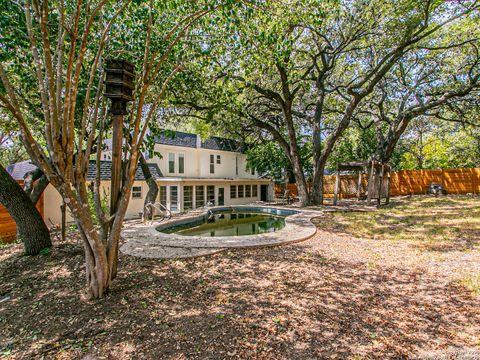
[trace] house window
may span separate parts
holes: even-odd
[[[160,186],[159,189],[159,200],[160,204],[166,207],[167,205],[167,190],[166,186]]]
[[[168,169],[169,173],[174,173],[175,171],[175,154],[173,153],[169,153]]]
[[[183,189],[183,195],[184,199],[183,204],[183,208],[184,210],[188,210],[192,209],[193,205],[193,186],[184,186]]]
[[[250,198],[251,196],[251,185],[245,185],[245,196],[246,198]]]
[[[214,174],[215,170],[214,167],[215,169],[215,157],[212,153],[210,156],[210,173],[213,174]]]
[[[251,175],[255,175],[255,170],[253,167],[251,170]]]
[[[178,211],[178,187],[176,186],[170,186],[170,210],[173,211]]]
[[[196,192],[195,197],[195,202],[196,208],[199,208],[204,206],[205,204],[205,195],[204,186],[202,185],[198,186],[198,184],[195,189]]]
[[[244,196],[244,185],[238,185],[238,198],[243,198]]]
[[[181,174],[185,173],[184,172],[184,167],[185,161],[184,154],[179,154],[178,157],[178,172]]]
[[[207,188],[207,201],[212,203],[214,206],[215,202],[215,187],[212,185],[208,185]]]
[[[142,199],[142,187],[140,186],[133,186],[132,189],[132,198]]]
[[[230,188],[230,198],[232,199],[236,198],[236,194],[237,188],[236,190],[236,185],[231,185]]]
[[[236,156],[235,161],[236,159],[235,163],[236,169],[235,168],[236,174],[237,177],[238,175],[238,156]]]
[[[258,195],[258,185],[252,185],[252,197],[257,197]]]
[[[217,155],[217,161],[216,159],[217,163],[217,164],[221,164],[221,156],[219,155]]]

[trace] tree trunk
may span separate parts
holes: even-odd
[[[290,157],[295,178],[298,192],[299,201],[301,207],[309,206],[311,204],[309,191],[308,190],[306,181],[301,162],[300,156],[296,148],[291,146]]]
[[[16,223],[20,238],[24,245],[26,255],[38,255],[42,249],[51,247],[50,233],[43,220],[40,214],[32,202],[29,197],[16,181],[10,176],[4,168],[0,164],[0,201],[5,207]]]
[[[107,242],[112,238],[117,238],[115,232],[96,231],[92,216],[89,212],[88,208],[84,207],[73,195],[73,191],[65,186],[61,186],[56,189],[60,192],[72,214],[83,242],[85,253],[85,271],[88,295],[93,298],[101,298],[108,293],[111,284],[115,276],[113,273],[113,266],[109,266],[109,256],[113,258],[114,251],[118,251]]]
[[[309,194],[306,182],[305,180],[299,182],[297,178],[297,187],[300,204],[301,207],[309,206],[311,203]]]
[[[36,205],[41,197],[45,189],[48,185],[49,181],[43,173],[40,168],[36,168],[36,169],[27,173],[24,178],[24,189],[25,193],[29,196],[33,204]],[[19,226],[17,229],[17,238],[21,239],[20,233]],[[35,180],[37,182],[35,185]]]
[[[147,163],[142,153],[140,156],[140,164],[141,168],[149,189],[146,195],[144,203],[144,219],[152,220],[154,215],[154,210],[151,206],[147,206],[148,203],[154,204],[157,198],[159,189],[157,183],[153,178],[150,171]]]
[[[48,186],[49,182],[48,178],[44,175],[42,175],[37,182],[32,191],[30,194],[30,198],[33,204],[37,204],[37,203],[47,186]]]
[[[295,176],[297,187],[300,204],[301,207],[309,206],[311,204],[309,191],[308,190],[304,172],[298,147],[291,109],[291,102],[286,102],[283,110],[287,131],[289,143],[290,156],[289,157],[292,165],[292,169]]]
[[[325,166],[325,162],[321,161],[321,159],[317,159],[315,164],[312,187],[311,192],[311,198],[312,204],[317,205],[323,205],[323,177]]]
[[[319,92],[319,97],[316,103],[314,118],[313,131],[312,135],[314,169],[313,173],[311,195],[311,200],[314,205],[323,205],[323,177],[325,164],[322,160],[322,141],[321,137],[323,109],[325,96],[324,79],[325,72],[324,74],[318,77],[316,85]]]
[[[27,173],[24,178],[24,190],[30,198],[32,202],[36,205],[42,194],[49,183],[48,179],[41,170],[39,167],[34,170]]]

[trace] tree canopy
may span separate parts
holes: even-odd
[[[374,127],[376,151],[370,153],[364,150],[357,152],[358,156],[371,156],[386,162],[392,157],[396,144],[412,119],[425,114],[440,116],[446,107],[475,96],[478,92],[478,28],[474,26],[478,20],[478,2],[426,1],[399,1],[296,1],[287,3],[267,2],[265,6],[245,15],[246,20],[236,26],[232,33],[220,38],[215,34],[204,41],[209,55],[201,70],[193,69],[190,73],[192,86],[175,90],[176,105],[188,106],[191,110],[190,115],[228,131],[246,136],[274,141],[284,153],[295,175],[302,204],[322,202],[322,177],[333,151],[353,123],[364,129]],[[308,171],[302,165],[299,140],[307,137],[312,145],[312,185],[310,193],[306,185]]]

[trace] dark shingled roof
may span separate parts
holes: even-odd
[[[161,135],[155,137],[155,142],[158,144],[178,146],[183,147],[196,148],[197,144],[197,135],[173,130],[162,130]],[[234,140],[213,136],[212,136],[201,143],[201,148],[215,150],[237,152],[241,152],[244,150],[240,142]]]
[[[111,180],[111,161],[100,161],[100,180]],[[149,168],[153,179],[158,180],[163,177],[163,175],[160,170],[156,163],[148,163]],[[96,161],[90,161],[88,171],[87,180],[91,181],[95,180],[96,170]],[[136,172],[135,179],[137,181],[145,181],[145,178],[141,169],[141,166],[139,165]]]
[[[202,142],[201,147],[205,149],[218,150],[225,151],[238,152],[242,152],[242,148],[241,144],[237,141],[229,139],[214,136],[209,138]]]
[[[7,172],[16,180],[23,180],[26,173],[35,169],[37,167],[29,161],[24,161],[7,166]],[[100,166],[100,180],[111,180],[111,161],[101,161]],[[156,163],[149,163],[148,166],[153,177],[156,181],[164,176]],[[91,181],[95,180],[96,170],[96,162],[90,160],[88,170],[87,180]],[[146,181],[142,171],[140,166],[138,166],[135,178],[136,181]]]
[[[6,169],[9,174],[11,175],[14,180],[23,180],[25,175],[29,172],[34,170],[38,167],[29,160],[21,162],[20,162],[9,165]]]
[[[155,143],[160,144],[178,146],[185,147],[196,148],[196,141],[197,135],[178,131],[168,130],[162,130],[160,136],[155,136]]]

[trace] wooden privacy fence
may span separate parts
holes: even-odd
[[[13,242],[16,237],[16,224],[12,217],[10,216],[8,212],[4,206],[0,204],[0,243],[5,242],[3,243]],[[37,208],[43,217],[44,202],[43,193],[37,204]],[[19,185],[23,187],[23,181],[17,181]]]
[[[480,168],[468,168],[464,169],[449,169],[427,170],[404,170],[391,173],[391,193],[394,197],[396,195],[417,194],[424,194],[429,186],[432,182],[441,184],[449,194],[480,194]]]
[[[429,185],[433,182],[442,184],[448,194],[480,194],[480,168],[467,168],[463,169],[449,169],[427,170],[403,170],[396,172],[391,172],[390,195],[393,196],[415,194],[425,194]],[[358,175],[342,175],[341,180],[342,198],[356,197],[357,193]],[[335,185],[335,175],[324,176],[324,187],[323,191],[325,197],[333,197]],[[295,197],[299,195],[296,184],[287,184],[291,195]],[[366,191],[368,179],[368,175],[363,173],[362,180],[362,193]],[[276,185],[275,190],[277,195],[283,195],[283,191],[281,186]]]

